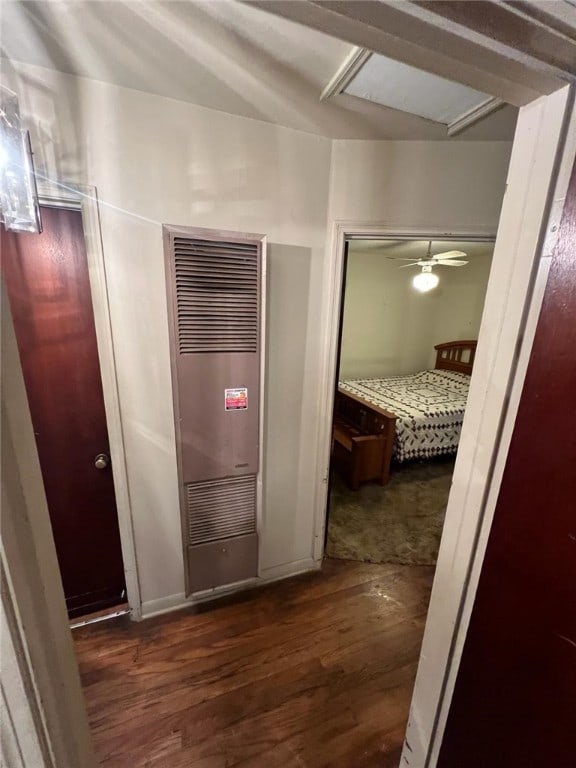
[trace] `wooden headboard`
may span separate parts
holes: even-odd
[[[437,369],[461,372],[470,375],[472,371],[477,343],[477,340],[463,340],[439,344],[434,347],[437,352],[435,368]]]

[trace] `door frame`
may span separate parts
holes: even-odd
[[[328,289],[323,305],[328,307],[326,314],[325,353],[323,361],[322,392],[319,402],[319,417],[320,431],[316,477],[321,479],[316,485],[315,506],[314,560],[321,562],[325,551],[332,434],[333,411],[337,380],[338,351],[343,313],[345,265],[345,243],[364,240],[393,239],[476,241],[495,242],[498,234],[494,226],[459,227],[409,226],[395,226],[389,223],[370,223],[355,221],[335,221],[332,226],[330,249]]]
[[[314,551],[314,559],[319,561],[323,559],[327,542],[330,478],[330,465],[334,401],[337,387],[337,380],[344,312],[345,283],[346,275],[346,245],[352,242],[366,240],[395,240],[470,241],[495,243],[497,233],[494,227],[475,227],[473,231],[469,228],[440,228],[431,226],[419,227],[394,227],[388,224],[369,224],[358,222],[335,222],[333,226],[332,239],[332,257],[330,262],[333,272],[331,279],[331,307],[329,319],[330,328],[329,335],[330,345],[326,364],[332,374],[323,378],[324,386],[320,414],[321,431],[320,448],[317,453],[318,468],[315,476],[322,478],[322,482],[316,486],[315,546]]]
[[[127,468],[120,402],[118,387],[108,290],[100,220],[97,187],[56,181],[46,182],[38,181],[39,204],[49,207],[76,210],[81,213],[85,244],[98,352],[111,460],[113,471],[113,479],[126,587],[126,594],[132,620],[142,620],[142,608]]]
[[[408,768],[431,768],[436,765],[473,605],[542,299],[551,255],[576,150],[576,117],[573,109],[574,91],[568,86],[546,97],[542,97],[520,109],[479,336],[479,341],[449,499],[401,761]],[[452,227],[410,227],[386,222],[381,224],[337,221],[332,224],[324,305],[324,355],[321,363],[323,384],[318,404],[319,420],[314,557],[319,560],[323,557],[336,362],[344,246],[346,238],[394,233],[463,236],[471,232]],[[482,233],[487,237],[495,235],[492,227]],[[477,238],[482,228],[474,227]]]

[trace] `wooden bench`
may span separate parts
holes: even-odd
[[[360,399],[339,389],[336,395],[332,439],[332,465],[354,491],[359,489],[361,483],[374,480],[383,485],[388,483],[390,475],[390,468],[395,432],[396,416],[376,406],[369,406]]]

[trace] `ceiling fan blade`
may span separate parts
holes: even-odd
[[[449,251],[433,255],[433,259],[455,259],[455,258],[459,259],[466,258],[467,254],[464,252],[456,250],[452,250],[454,251]]]
[[[422,265],[417,261],[410,264],[406,264],[399,267],[400,268],[404,268],[416,266],[420,267]]]
[[[417,259],[405,257],[387,256],[386,258],[390,260],[398,260],[415,262],[418,261]]]
[[[455,267],[467,265],[469,263],[468,261],[460,260],[451,260],[443,261],[443,260],[437,262],[437,266],[447,266],[451,267],[453,266]]]

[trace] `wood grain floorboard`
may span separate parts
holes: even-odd
[[[135,624],[125,617],[73,630],[75,643],[97,755],[103,768],[388,768],[398,767],[433,575],[432,567],[385,565],[326,560],[322,572],[299,577],[216,602]]]

